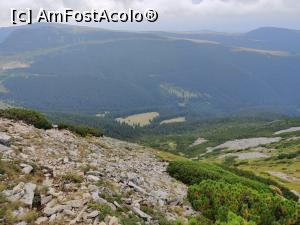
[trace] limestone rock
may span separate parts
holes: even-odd
[[[128,186],[134,188],[135,190],[136,191],[137,191],[143,194],[147,194],[147,193],[144,189],[130,181],[128,182]]]
[[[92,175],[88,175],[87,178],[88,181],[92,182],[96,182],[100,180],[100,178],[96,176]]]
[[[102,177],[103,175],[101,172],[97,171],[89,171],[85,174],[88,175],[92,175],[98,177]]]
[[[99,215],[99,211],[96,210],[92,212],[87,215],[87,218],[94,218],[98,216]]]
[[[1,144],[5,146],[9,147],[11,143],[11,137],[6,134],[2,132],[0,132],[0,144]]]
[[[14,224],[16,225],[27,225],[27,222],[23,221],[16,223]]]
[[[22,167],[22,172],[26,174],[28,174],[32,172],[33,171],[33,167],[31,165],[25,164],[20,164],[21,169]]]
[[[12,149],[4,145],[0,144],[0,153],[6,153],[12,151]]]
[[[27,162],[34,162],[39,170],[27,178],[42,178],[41,193],[42,216],[36,220],[36,224],[60,223],[65,224],[84,224],[105,225],[118,225],[118,218],[110,218],[105,224],[99,220],[98,213],[100,212],[87,209],[88,202],[108,206],[113,210],[125,207],[132,208],[127,214],[135,214],[147,221],[147,225],[154,225],[158,223],[141,210],[141,205],[152,207],[155,211],[164,213],[167,218],[176,218],[180,216],[187,218],[195,212],[184,200],[187,192],[187,187],[169,176],[166,170],[168,164],[155,157],[150,149],[134,144],[106,137],[100,138],[81,138],[68,131],[55,129],[47,130],[37,129],[22,122],[16,122],[0,118],[0,130],[10,137],[10,148],[0,141],[0,154],[3,155],[2,159],[12,163]],[[13,188],[2,192],[9,201],[24,201],[27,205],[21,207],[29,210],[33,201],[36,185],[28,181],[20,183]],[[68,182],[62,177],[67,171],[86,178],[79,182]],[[25,173],[33,173],[30,163],[20,165]],[[120,201],[114,201],[116,196],[120,197]],[[14,214],[20,214],[19,210],[15,210]],[[181,209],[174,211],[174,206]],[[7,181],[14,183],[13,179]],[[22,152],[16,150],[22,148]],[[19,175],[24,177],[23,173]]]
[[[119,223],[118,224],[118,219],[114,216],[107,216],[107,218],[105,220],[107,225],[118,225]]]
[[[87,208],[87,206],[85,206],[78,214],[76,218],[74,220],[70,221],[69,225],[70,224],[76,224],[78,220],[79,221],[80,220],[83,214]]]
[[[35,224],[42,224],[48,221],[48,217],[41,217],[37,218],[37,220],[35,222]]]
[[[32,206],[32,204],[34,196],[34,192],[36,188],[36,184],[30,183],[26,183],[20,182],[18,185],[13,188],[13,190],[6,190],[2,193],[7,196],[8,200],[12,202],[16,201],[20,201],[29,206]]]
[[[41,198],[41,205],[46,205],[48,203],[52,200],[52,196],[48,195],[50,196],[46,196],[42,195]]]
[[[132,209],[134,213],[135,213],[140,217],[143,219],[147,220],[151,220],[153,218],[151,216],[145,213],[138,208],[137,207],[133,207]]]
[[[57,205],[51,208],[47,208],[47,206],[43,211],[44,214],[48,216],[52,216],[54,214],[59,213],[65,210],[71,210],[72,208],[71,206],[65,205]]]
[[[80,200],[71,200],[69,201],[64,203],[64,205],[71,206],[73,208],[80,208],[83,204],[84,203]]]

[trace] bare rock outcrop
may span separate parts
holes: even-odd
[[[106,137],[96,138],[85,138],[79,137],[65,130],[52,129],[47,131],[38,129],[21,122],[15,122],[5,119],[0,119],[0,130],[7,130],[0,137],[0,150],[2,154],[1,161],[11,163],[18,169],[15,176],[1,176],[0,179],[6,183],[15,183],[15,186],[6,188],[3,192],[9,202],[22,202],[29,211],[33,210],[36,214],[35,224],[95,224],[116,225],[121,224],[122,219],[136,217],[136,220],[145,221],[149,224],[158,224],[154,214],[166,215],[166,219],[177,219],[186,220],[188,216],[195,213],[184,199],[186,198],[187,187],[169,176],[166,172],[167,163],[162,161],[153,154],[153,150],[142,146]],[[15,217],[16,221],[23,222],[22,217]],[[153,214],[149,214],[152,210]]]

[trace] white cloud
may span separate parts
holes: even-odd
[[[106,8],[110,10],[124,10],[131,8],[141,10],[148,8],[156,9],[159,13],[160,17],[160,22],[155,25],[160,29],[166,29],[173,26],[176,28],[175,22],[179,22],[180,26],[186,26],[187,28],[202,27],[208,28],[221,27],[229,23],[229,22],[241,27],[245,24],[251,25],[252,20],[254,26],[260,26],[269,24],[291,26],[299,24],[300,20],[300,0],[100,0],[83,0],[79,1],[69,0],[15,0],[11,1],[1,0],[0,8],[1,12],[0,17],[0,25],[10,25],[10,8],[15,8],[19,9],[30,8],[37,10],[41,8],[52,10],[58,10],[64,8],[71,8],[81,10]],[[154,24],[151,29],[156,29]]]

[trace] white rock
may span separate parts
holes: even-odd
[[[0,153],[6,153],[12,151],[12,149],[4,145],[0,144]]]
[[[16,225],[27,225],[27,222],[23,221],[16,223],[14,224]]]
[[[11,137],[6,134],[2,132],[0,132],[0,144],[4,145],[9,147],[11,142]]]
[[[128,182],[128,186],[134,188],[135,191],[145,194],[147,194],[147,192],[142,188],[130,181]]]
[[[51,195],[47,196],[42,195],[41,198],[41,205],[45,205],[51,201],[52,200],[52,196]]]
[[[154,191],[154,190],[150,192],[150,196],[151,195],[156,198],[160,199],[165,200],[168,198],[168,193],[167,193],[163,191]]]
[[[55,188],[49,188],[48,193],[53,196],[56,197],[60,197],[58,196],[62,195],[62,192],[56,192]]]
[[[49,221],[51,223],[56,220],[56,214],[54,214],[50,216]]]
[[[151,220],[153,218],[151,216],[145,213],[139,209],[135,207],[132,208],[132,209],[134,213],[135,213],[140,217],[143,219],[147,220]]]
[[[67,205],[72,207],[73,208],[78,208],[82,206],[83,204],[81,200],[71,200],[69,201],[64,203],[64,205]]]
[[[100,225],[99,222],[99,217],[96,217],[93,223],[93,225]]]
[[[87,218],[94,218],[98,216],[99,215],[99,211],[96,210],[92,212],[87,215]]]
[[[26,183],[20,182],[18,185],[13,188],[13,190],[7,190],[3,191],[3,194],[6,195],[9,201],[13,202],[18,200],[31,207],[34,196],[34,192],[36,188],[36,184],[30,183]]]
[[[30,174],[33,170],[33,167],[29,165],[25,164],[22,164],[19,166],[23,167],[22,172],[26,174]]]
[[[128,172],[127,175],[129,181],[131,181],[136,182],[138,178],[138,175],[137,174],[132,172]]]
[[[114,201],[113,204],[118,208],[120,208],[121,207],[118,202]]]
[[[96,182],[100,180],[100,178],[96,176],[92,175],[88,175],[87,178],[88,181],[92,182]]]
[[[76,215],[75,212],[74,212],[71,210],[64,210],[63,213],[65,215],[73,217]]]
[[[37,218],[37,220],[35,222],[35,224],[40,224],[44,223],[48,221],[48,217],[41,217]]]
[[[50,208],[54,207],[57,203],[57,200],[55,199],[53,199],[49,202],[48,202],[45,208]]]
[[[85,206],[77,215],[77,217],[71,221],[70,222],[69,224],[76,224],[78,220],[79,221],[82,217],[82,216],[87,208],[87,206]]]
[[[103,174],[101,172],[97,171],[89,171],[85,174],[90,175],[91,175],[99,177],[103,176]]]
[[[65,205],[57,205],[51,208],[47,208],[47,206],[43,211],[44,214],[48,216],[50,216],[54,214],[62,212],[64,210],[71,210],[72,208],[71,206]]]
[[[64,157],[63,161],[66,165],[69,161],[69,158],[68,157]]]
[[[25,183],[24,182],[20,182],[17,186],[14,187],[12,191],[13,191],[13,194],[15,194],[23,191],[24,189]]]
[[[88,202],[92,197],[90,193],[85,193],[82,195],[82,199],[83,198],[85,202]]]
[[[119,223],[118,224],[118,219],[114,216],[110,217],[112,216],[108,216],[106,220],[107,221],[106,224],[109,225],[118,225]]]
[[[30,157],[28,155],[23,153],[19,153],[19,157],[20,155],[21,159],[26,160]]]
[[[51,187],[53,183],[53,179],[50,179],[49,176],[48,177],[47,175],[45,180],[43,180],[43,184],[44,186]]]
[[[36,184],[30,183],[26,183],[24,187],[25,192],[23,196],[20,200],[22,202],[27,205],[31,206],[33,201],[34,196],[34,192],[36,188]]]
[[[99,189],[96,185],[92,184],[91,183],[88,187],[88,190],[91,192],[97,191]]]

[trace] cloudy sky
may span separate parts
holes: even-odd
[[[242,32],[264,26],[273,26],[300,29],[300,0],[75,0],[15,0],[11,1],[5,0],[0,0],[0,6],[1,10],[0,17],[0,26],[10,26],[10,12],[11,8],[22,9],[29,8],[36,10],[42,8],[50,10],[60,10],[64,8],[71,8],[75,10],[81,10],[100,9],[105,8],[109,10],[125,10],[129,8],[143,11],[148,8],[152,8],[158,11],[159,15],[159,21],[152,24],[147,23],[145,24],[102,24],[92,25],[106,28],[119,29],[152,30],[167,30],[194,31],[205,30],[228,31]]]

